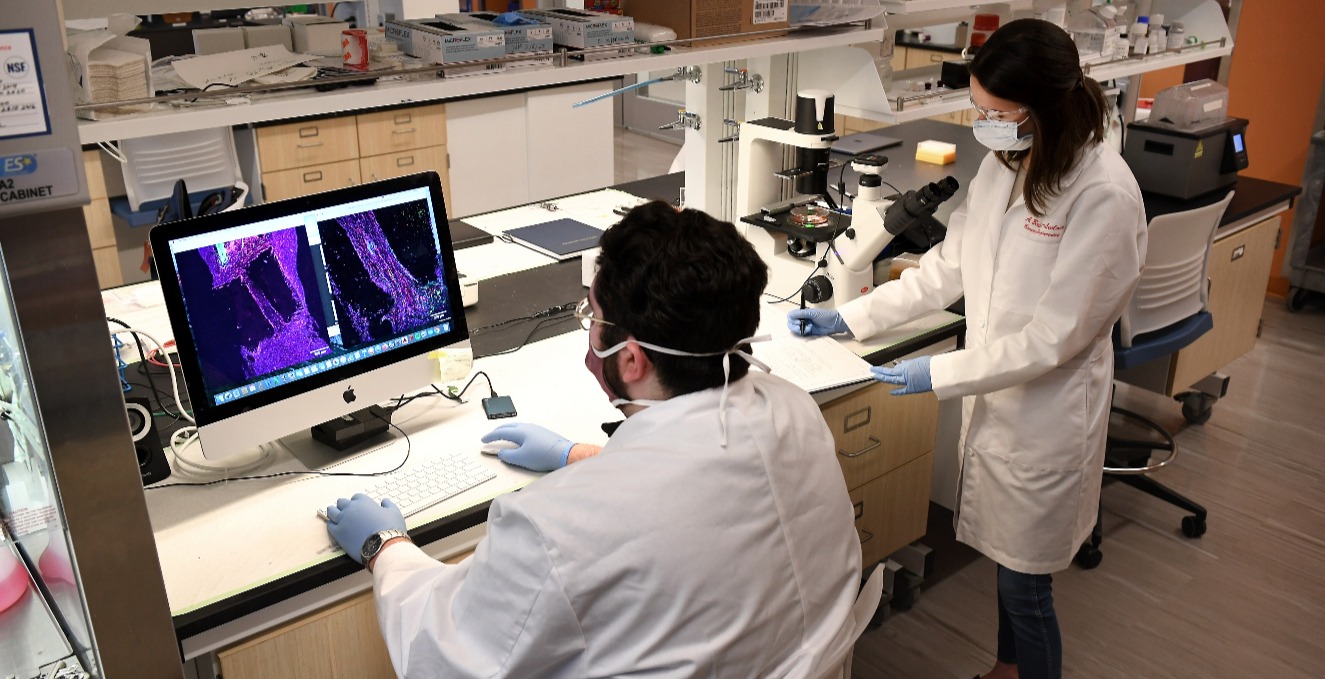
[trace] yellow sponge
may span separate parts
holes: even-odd
[[[928,140],[918,143],[915,159],[919,161],[940,165],[944,165],[956,162],[956,145],[932,140]]]

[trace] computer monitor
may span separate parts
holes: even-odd
[[[164,224],[151,230],[150,239],[204,456],[210,460],[223,459],[434,382],[438,365],[428,353],[468,338],[439,176],[429,172]]]

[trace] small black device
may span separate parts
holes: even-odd
[[[162,442],[153,418],[151,400],[144,398],[128,397],[125,401],[131,436],[140,471],[141,480],[144,486],[163,480],[171,475],[171,470],[163,449]]]
[[[390,425],[390,412],[378,405],[368,407],[325,422],[311,428],[311,434],[313,439],[336,450],[344,450],[387,431]]]
[[[482,405],[488,419],[498,419],[516,417],[517,411],[510,396],[493,396],[482,399]]]

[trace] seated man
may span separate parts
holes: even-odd
[[[381,628],[396,671],[406,677],[559,677],[644,675],[651,677],[816,677],[831,669],[855,638],[851,614],[860,584],[860,550],[851,508],[831,435],[813,399],[781,378],[748,370],[747,343],[756,330],[767,271],[756,252],[731,224],[656,201],[634,209],[602,236],[597,278],[578,314],[589,331],[586,363],[605,393],[628,416],[602,449],[570,442],[532,424],[501,427],[484,439],[504,438],[522,445],[502,453],[504,460],[538,469],[566,467],[491,503],[485,537],[471,558],[455,566],[438,563],[403,537],[376,536],[381,529],[405,528],[395,505],[359,495],[328,509],[330,532],[349,555],[358,557],[366,542],[380,551],[367,550]]]

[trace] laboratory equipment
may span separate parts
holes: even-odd
[[[1211,123],[1223,121],[1227,115],[1228,105],[1228,90],[1225,86],[1208,78],[1163,89],[1156,95],[1149,120],[1150,123],[1168,125],[1178,129],[1191,130]]]
[[[1137,122],[1128,124],[1123,155],[1143,191],[1183,199],[1191,198],[1235,184],[1238,172],[1249,165],[1245,139],[1248,120],[1239,118],[1228,118],[1217,122],[1192,129],[1179,129],[1169,125]]]
[[[432,459],[409,470],[396,473],[362,491],[377,500],[390,497],[406,518],[496,477],[495,472],[483,466],[474,455],[456,452]]]
[[[163,225],[152,230],[151,241],[205,458],[228,458],[284,436],[282,443],[309,467],[321,467],[344,456],[293,433],[433,382],[440,368],[430,352],[469,338],[438,174],[427,172]]]
[[[884,197],[882,174],[888,160],[878,155],[858,156],[850,161],[854,170],[860,174],[858,192],[849,215],[836,208],[827,190],[831,148],[837,140],[833,127],[833,94],[822,90],[803,90],[797,94],[795,122],[772,118],[749,121],[741,126],[736,208],[746,229],[746,236],[770,268],[769,289],[780,295],[801,295],[816,307],[835,308],[874,289],[873,261],[896,236],[922,224],[930,232],[920,237],[928,246],[941,239],[942,226],[931,218],[936,207],[956,192],[958,182],[950,177],[893,200]],[[797,168],[780,171],[784,145],[796,148]],[[778,184],[770,180],[770,174],[792,184],[791,198],[783,198]]]

